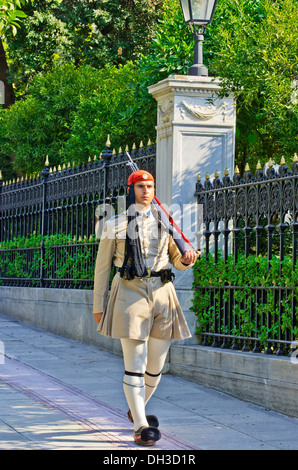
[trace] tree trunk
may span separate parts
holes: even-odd
[[[7,64],[6,55],[1,38],[0,39],[0,95],[1,93],[0,100],[0,104],[3,104],[3,108],[9,108],[15,101],[15,97],[14,90],[12,84],[8,82],[9,69]]]

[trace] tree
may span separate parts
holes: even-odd
[[[27,16],[20,10],[25,4],[27,0],[0,0],[0,86],[1,84],[0,91],[5,96],[1,96],[0,105],[1,103],[4,109],[8,108],[15,103],[15,94],[13,86],[9,78],[9,68],[6,57],[6,51],[2,39],[3,35],[11,30],[13,36],[15,35],[20,24],[19,22]],[[0,153],[0,160],[1,168],[8,177],[12,177],[14,173],[11,164],[12,155],[10,155],[6,158]]]
[[[247,162],[254,166],[259,159],[262,164],[272,158],[279,162],[281,156],[291,159],[297,150],[297,141],[298,115],[297,102],[293,97],[293,87],[298,78],[297,52],[298,48],[298,2],[294,0],[218,0],[213,21],[207,28],[205,36],[204,53],[204,63],[209,67],[209,75],[219,77],[223,88],[223,95],[233,92],[237,103],[236,162],[242,171]],[[168,9],[153,41],[150,54],[142,58],[142,66],[155,81],[176,73],[184,74],[193,61],[193,42],[190,30],[186,28],[178,0],[167,0]]]
[[[237,122],[237,161],[243,170],[246,161],[255,166],[259,158],[263,164],[271,158],[279,163],[281,156],[291,159],[297,150],[298,107],[293,98],[293,85],[298,76],[297,52],[298,48],[298,2],[294,0],[219,0],[215,17],[206,36],[206,59],[211,73],[221,77],[224,92],[233,91],[237,100],[238,117]]]
[[[4,34],[10,27],[15,35],[17,31],[17,27],[19,27],[19,22],[20,18],[25,18],[26,16],[24,12],[20,10],[27,0],[0,0],[0,35]]]
[[[140,71],[131,61],[126,64],[118,67],[110,65],[98,70],[88,65],[76,67],[72,64],[65,65],[45,74],[40,74],[34,77],[27,91],[26,99],[17,101],[11,108],[0,113],[0,144],[4,154],[9,155],[13,152],[15,156],[14,168],[19,172],[29,174],[39,172],[43,169],[46,156],[48,154],[51,167],[74,162],[78,163],[87,162],[89,157],[99,156],[105,146],[107,135],[111,133],[111,140],[118,150],[119,146],[135,141],[139,143],[142,138],[140,134],[141,128],[134,125],[133,121],[123,121],[123,112],[133,107],[135,99],[133,85],[140,79]]]
[[[117,65],[124,64],[129,60],[136,60],[142,52],[147,52],[157,22],[161,15],[162,0],[99,0],[95,1],[85,0],[33,0],[32,4],[28,4],[25,9],[27,16],[17,36],[10,35],[7,39],[7,46],[12,78],[20,94],[24,93],[29,81],[40,72],[49,72],[58,64],[73,63],[76,67],[87,64],[99,69],[108,64]]]
[[[82,45],[82,51],[76,56],[71,28],[59,17],[60,25],[65,34],[62,41],[46,37],[52,30],[47,19],[43,38],[48,47],[43,47],[44,61],[38,53],[33,53],[39,46],[39,39],[30,39],[31,46],[37,40],[31,54],[32,80],[27,83],[28,87],[22,101],[0,115],[0,147],[7,153],[16,152],[18,168],[39,171],[46,155],[50,153],[53,164],[61,163],[71,157],[77,161],[88,158],[104,147],[106,136],[110,132],[114,146],[152,137],[156,122],[156,103],[148,91],[148,86],[174,73],[185,74],[193,61],[193,42],[191,32],[185,25],[179,0],[164,0],[164,17],[159,23],[147,53],[142,54],[137,47],[131,51],[136,60],[121,66],[121,62],[126,57],[110,54],[114,65],[102,67],[96,63],[96,67],[89,65],[89,58],[98,56],[98,50],[93,51],[88,42],[80,39],[77,46]],[[298,37],[298,2],[294,0],[218,0],[213,21],[205,33],[204,62],[208,66],[210,75],[220,77],[224,94],[233,91],[237,101],[236,162],[242,171],[246,162],[254,166],[259,159],[263,165],[271,156],[278,161],[283,154],[289,160],[297,150],[298,113],[292,85],[298,77],[297,63]],[[111,32],[108,27],[103,41],[103,54],[113,43]],[[90,2],[103,15],[102,6],[116,7],[112,0],[103,2]],[[86,2],[75,0],[73,9],[83,8]],[[55,3],[59,0],[44,0],[46,4]],[[129,2],[122,1],[121,5],[128,7]],[[58,53],[58,43],[64,52]],[[24,66],[29,64],[29,59],[24,59]],[[62,0],[61,5],[67,5],[66,0]],[[34,72],[34,60],[38,71]],[[19,75],[24,76],[24,67]],[[105,25],[109,23],[105,15]],[[60,56],[54,60],[55,53]],[[35,12],[34,19],[39,18]],[[75,55],[79,61],[77,65]]]
[[[2,41],[1,36],[11,30],[12,34],[15,35],[17,31],[17,29],[20,25],[19,21],[27,16],[23,11],[19,10],[26,2],[26,0],[0,0],[0,82],[2,82],[4,87],[4,97],[2,97],[4,104],[3,104],[5,108],[9,106],[14,103],[15,99],[13,86],[9,80],[9,69],[8,64],[6,58],[6,54],[4,46]]]

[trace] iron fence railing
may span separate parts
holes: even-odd
[[[125,208],[127,181],[131,171],[127,164],[127,159],[120,149],[117,155],[108,141],[106,148],[99,159],[76,167],[70,165],[51,169],[47,161],[44,169],[38,177],[4,184],[0,179],[0,282],[4,285],[82,288],[93,288],[93,272],[98,245],[99,229],[101,222],[113,212],[117,214]],[[145,149],[141,144],[139,149],[133,148],[130,154],[140,168],[148,170],[155,176],[155,150],[149,142]]]
[[[270,161],[265,175],[259,164],[254,176],[247,165],[242,178],[237,168],[231,180],[227,171],[221,181],[216,172],[213,182],[207,174],[204,182],[198,177],[195,194],[197,201],[203,208],[202,246],[204,246],[204,257],[195,269],[195,285],[194,308],[198,318],[198,331],[202,336],[203,344],[226,348],[227,347],[259,352],[283,354],[290,351],[298,335],[297,321],[298,311],[298,274],[297,251],[298,215],[298,159],[295,155],[291,169],[287,168],[283,159],[277,169]]]

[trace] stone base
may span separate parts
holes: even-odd
[[[217,348],[207,347],[197,345],[185,346],[173,345],[170,352],[169,369],[170,373],[213,389],[229,394],[242,400],[250,402],[268,409],[294,417],[298,417],[298,384],[297,363],[293,363],[289,357],[273,356],[268,357],[264,354],[248,353]]]

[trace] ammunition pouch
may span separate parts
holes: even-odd
[[[135,277],[134,271],[132,266],[128,266],[128,265],[120,269],[120,277],[126,280],[133,280]]]
[[[164,283],[173,282],[175,279],[175,275],[172,271],[171,269],[167,270],[163,270],[156,274],[160,274],[161,280]]]

